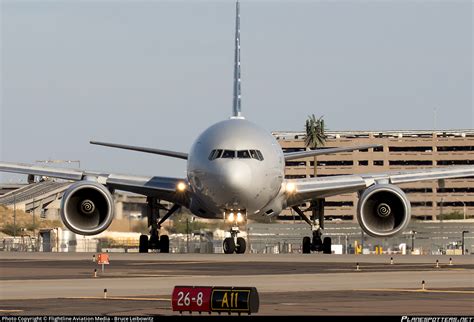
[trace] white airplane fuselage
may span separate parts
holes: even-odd
[[[265,130],[242,118],[235,117],[215,124],[204,131],[196,140],[192,146],[188,156],[187,169],[187,175],[190,187],[195,196],[191,203],[191,211],[198,216],[210,218],[222,218],[224,212],[235,211],[242,211],[249,215],[265,212],[269,206],[274,214],[281,211],[281,205],[271,205],[281,192],[284,176],[285,161],[282,149],[274,137]]]

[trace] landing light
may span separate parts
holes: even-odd
[[[289,181],[286,185],[286,192],[288,193],[292,193],[296,191],[296,187],[294,183],[290,182]]]
[[[186,184],[183,182],[179,182],[176,187],[178,191],[182,192],[186,190]]]
[[[237,213],[237,222],[242,222],[243,218],[242,214],[240,213],[241,212]]]
[[[234,220],[234,214],[232,211],[229,215],[228,220],[229,222],[233,222]]]

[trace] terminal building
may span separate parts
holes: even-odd
[[[351,146],[373,144],[381,145],[381,147],[365,150],[326,155],[317,157],[317,177],[351,174],[414,170],[434,167],[474,165],[474,129],[467,130],[415,131],[326,131],[327,139],[324,148]],[[460,178],[456,179],[428,181],[399,185],[406,193],[411,203],[413,219],[426,220],[443,220],[443,215],[447,219],[456,215],[460,219],[474,217],[474,178]],[[357,193],[349,193],[326,199],[325,215],[327,219],[356,220],[357,199]],[[285,174],[287,178],[308,178],[314,176],[314,157],[310,157],[299,160],[287,161]],[[285,152],[303,151],[307,149],[304,142],[305,132],[272,132]],[[290,210],[286,210],[279,216],[279,220],[293,220],[299,217]],[[310,206],[309,202],[301,208]]]

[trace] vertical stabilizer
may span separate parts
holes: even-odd
[[[235,45],[234,68],[234,78],[233,99],[233,117],[241,117],[241,73],[240,50],[240,4],[238,0],[236,3],[236,22]]]

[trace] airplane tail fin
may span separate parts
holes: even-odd
[[[233,95],[233,117],[241,117],[241,73],[240,50],[240,4],[238,0],[237,0],[236,5],[236,12],[235,41],[234,64],[234,74]]]

